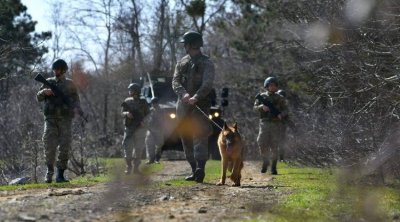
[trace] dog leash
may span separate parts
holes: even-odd
[[[209,118],[209,116],[197,105],[194,106],[210,121],[221,130],[223,130],[223,128],[216,123],[216,122]]]

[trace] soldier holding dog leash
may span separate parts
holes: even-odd
[[[207,56],[203,55],[200,48],[203,46],[203,39],[201,33],[190,31],[184,34],[181,43],[183,43],[187,54],[177,63],[173,77],[172,84],[173,91],[178,95],[177,116],[180,123],[179,130],[186,158],[190,165],[192,170],[192,174],[184,179],[187,180],[202,183],[205,176],[205,167],[208,156],[208,137],[212,132],[212,128],[209,121],[202,112],[208,114],[211,104],[209,96],[213,86],[214,76],[214,65]]]

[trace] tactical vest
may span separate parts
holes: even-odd
[[[128,127],[136,128],[140,126],[144,118],[149,112],[149,108],[147,103],[145,99],[135,99],[132,97],[127,97],[121,105],[122,108],[122,112],[130,112],[133,116],[133,118],[124,117],[124,124],[127,128]]]
[[[286,111],[284,105],[284,98],[281,96],[275,93],[271,94],[271,93],[269,94],[265,92],[266,93],[261,93],[261,96],[266,100],[267,100],[272,103],[275,108],[280,111]],[[260,119],[264,120],[268,120],[270,121],[278,119],[269,112],[259,111],[259,113]],[[262,104],[260,101],[256,100],[255,104],[257,105],[261,105]]]
[[[62,117],[73,118],[74,114],[74,107],[70,106],[64,102],[61,97],[54,96],[50,96],[45,99],[44,104],[44,109],[43,109],[45,117]],[[48,82],[57,86],[60,90],[70,101],[70,105],[76,103],[77,92],[72,80],[68,79],[60,79],[58,82],[55,77],[52,77],[47,79]],[[47,87],[42,87],[45,88]]]

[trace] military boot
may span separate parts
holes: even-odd
[[[185,178],[186,181],[194,181],[195,179],[196,163],[194,162],[189,162],[190,165],[192,170],[192,174],[186,177]]]
[[[154,158],[150,158],[147,162],[146,160],[146,165],[154,164],[155,163],[155,159]]]
[[[262,173],[266,173],[267,171],[267,169],[269,165],[269,161],[268,160],[264,160],[262,165],[261,172]]]
[[[133,172],[135,174],[141,174],[140,169],[139,171],[140,166],[140,162],[138,163],[134,163]]]
[[[155,156],[155,163],[159,164],[160,162],[161,156],[162,155],[157,153]]]
[[[65,179],[64,175],[64,171],[66,170],[58,168],[57,170],[56,181],[58,183],[70,182],[68,181],[70,180]]]
[[[145,164],[147,165],[150,165],[155,163],[155,161],[148,160],[148,162],[147,160]]]
[[[132,159],[129,159],[125,158],[126,166],[126,170],[123,172],[127,175],[131,174],[132,170]]]
[[[284,154],[280,154],[279,158],[282,163],[284,160]]]
[[[277,175],[278,174],[276,166],[277,166],[277,160],[273,160],[272,162],[271,171],[272,176],[273,175]]]
[[[54,172],[54,166],[52,164],[48,164],[50,165],[47,165],[47,172],[45,178],[45,182],[48,183],[52,183],[52,179]]]
[[[197,168],[194,174],[195,178],[195,181],[198,183],[203,183],[203,182],[205,175],[205,167],[206,161],[197,161]]]

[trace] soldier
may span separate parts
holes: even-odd
[[[274,77],[267,77],[264,82],[264,87],[266,90],[266,92],[257,95],[254,106],[254,110],[258,111],[260,116],[259,129],[259,133],[257,139],[258,144],[263,161],[261,173],[265,173],[269,165],[270,158],[272,159],[271,174],[275,175],[278,173],[276,168],[278,157],[278,150],[284,135],[285,134],[284,129],[285,129],[283,121],[286,116],[288,115],[287,111],[287,107],[285,99],[280,95],[276,93],[278,90],[278,80]]]
[[[135,173],[140,173],[139,169],[142,153],[145,147],[146,127],[144,121],[145,116],[149,114],[149,108],[147,103],[145,99],[140,98],[140,93],[141,87],[136,83],[132,83],[128,86],[129,92],[129,97],[125,99],[121,106],[121,113],[124,119],[124,137],[122,143],[123,148],[124,152],[124,156],[126,163],[126,167],[125,174],[129,175],[132,171]],[[132,160],[133,162],[133,170],[132,167]]]
[[[57,183],[64,182],[69,182],[64,176],[64,172],[67,168],[69,154],[71,147],[72,136],[71,131],[72,121],[74,114],[78,114],[80,111],[80,103],[77,89],[72,80],[65,77],[68,67],[67,63],[61,59],[57,59],[51,66],[55,77],[48,78],[47,81],[59,88],[60,91],[64,94],[65,98],[61,98],[60,96],[55,96],[54,92],[46,85],[42,85],[37,94],[37,100],[40,102],[44,101],[44,115],[45,119],[44,126],[44,131],[42,139],[44,143],[45,159],[47,170],[45,178],[45,183],[51,183],[54,172],[54,163],[56,162],[57,171],[56,180]],[[56,161],[56,156],[57,146],[59,150],[57,162]]]
[[[200,110],[202,110],[207,116],[211,106],[211,102],[209,96],[213,86],[214,76],[214,64],[207,56],[203,55],[200,48],[203,46],[203,39],[201,33],[190,31],[184,34],[181,43],[184,43],[184,47],[187,54],[176,64],[172,82],[172,88],[178,96],[177,111],[177,116],[180,123],[179,130],[186,158],[191,167],[192,174],[184,179],[187,180],[202,183],[205,176],[205,167],[208,156],[208,136],[211,134],[212,130],[209,120]]]
[[[151,99],[152,108],[151,106],[148,122],[148,128],[145,141],[146,145],[146,152],[148,160],[147,164],[158,163],[161,157],[161,149],[163,145],[164,141],[162,124],[163,124],[162,117],[163,119],[163,111],[164,110],[160,109],[157,96]]]

